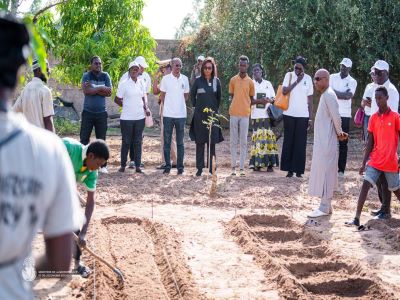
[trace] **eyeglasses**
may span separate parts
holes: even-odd
[[[318,81],[317,82],[325,78],[328,78],[326,77],[314,77],[314,81]]]
[[[204,70],[212,70],[212,67],[204,67]]]
[[[175,64],[175,67],[180,68],[183,66],[179,64]]]

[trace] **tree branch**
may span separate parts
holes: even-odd
[[[39,16],[46,11],[51,8],[58,5],[67,3],[69,1],[67,0],[62,0],[49,5],[43,8],[36,12],[33,18],[33,22],[34,24],[36,23]]]

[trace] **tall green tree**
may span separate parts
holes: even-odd
[[[386,59],[391,66],[390,79],[397,85],[400,78],[400,58],[397,54],[400,44],[400,7],[397,0],[374,1],[362,0],[339,0],[335,1],[317,0],[270,0],[266,1],[248,0],[205,0],[204,8],[201,14],[201,25],[197,33],[183,40],[180,55],[187,60],[186,64],[194,61],[196,52],[216,57],[218,72],[226,93],[229,80],[237,71],[237,59],[242,54],[249,56],[251,63],[260,62],[266,67],[267,77],[276,85],[281,82],[285,73],[292,65],[292,59],[297,55],[304,55],[308,60],[308,72],[311,76],[319,67],[327,68],[331,73],[339,71],[339,63],[343,57],[350,57],[353,61],[352,75],[358,80],[356,103],[358,103],[365,86],[370,80],[368,73],[370,68],[377,59]]]
[[[137,56],[142,55],[148,60],[152,69],[156,58],[154,52],[156,44],[148,29],[140,24],[144,2],[140,0],[69,0],[57,6],[58,18],[51,14],[45,13],[38,18],[37,24],[43,28],[54,45],[52,52],[59,62],[55,70],[56,76],[64,82],[71,84],[79,84],[83,73],[87,70],[91,56],[98,55],[103,59],[103,69],[109,73],[115,84],[119,78],[127,69],[128,63]]]

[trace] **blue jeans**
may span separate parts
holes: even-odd
[[[183,160],[184,162],[184,131],[186,120],[186,118],[172,118],[163,116],[163,120],[164,128],[163,134],[164,132],[164,146],[163,150],[165,159],[166,169],[171,169],[171,161],[170,157],[171,149],[171,144],[173,129],[175,126],[176,133],[177,155],[177,170],[184,170]]]

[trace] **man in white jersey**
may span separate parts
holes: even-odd
[[[52,133],[28,123],[22,115],[17,115],[9,111],[9,98],[16,87],[19,68],[24,64],[29,53],[29,35],[25,25],[8,16],[1,16],[0,21],[0,205],[0,299],[34,299],[30,282],[36,278],[36,271],[65,271],[69,270],[72,253],[72,232],[80,227],[82,218],[76,193],[76,188],[72,166],[67,153],[60,139]],[[30,255],[32,242],[38,230],[42,228],[47,252],[35,262]]]

